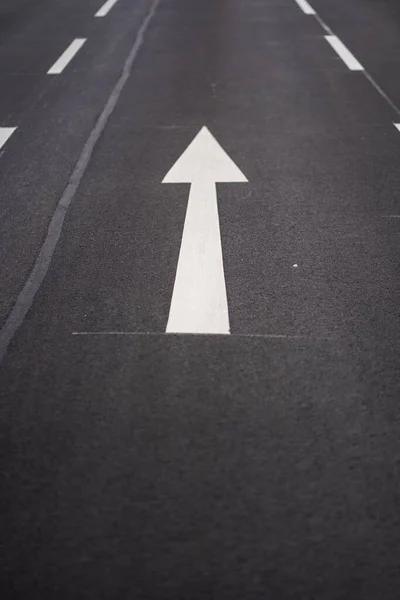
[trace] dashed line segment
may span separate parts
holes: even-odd
[[[337,36],[333,35],[324,36],[327,41],[336,52],[350,70],[355,71],[364,71],[363,67],[360,63],[341,41]]]
[[[16,129],[16,127],[0,127],[0,149],[4,146],[7,141],[14,132]]]
[[[65,68],[70,62],[74,57],[87,40],[84,38],[78,38],[73,40],[66,50],[64,52],[48,71],[47,74],[58,74],[62,73]]]
[[[99,9],[95,15],[95,17],[102,17],[106,16],[113,7],[117,2],[119,0],[107,0],[103,6]]]
[[[312,7],[307,1],[308,0],[295,0],[300,8],[305,14],[310,15],[315,15],[316,13],[314,9]]]

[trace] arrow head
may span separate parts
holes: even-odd
[[[203,127],[176,162],[164,178],[163,183],[192,183],[195,181],[204,180],[216,182],[247,182],[248,180],[241,171],[223,149],[207,128]]]

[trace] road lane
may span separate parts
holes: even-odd
[[[207,591],[222,599],[273,595],[279,599],[290,597],[346,598],[356,593],[369,598],[397,598],[398,516],[395,490],[399,445],[397,413],[398,385],[394,371],[385,371],[388,362],[397,363],[389,347],[383,351],[379,363],[351,349],[317,342],[310,343],[246,339],[239,344],[233,336],[207,338],[167,336],[100,339],[65,338],[56,332],[30,354],[13,353],[13,370],[4,381],[9,391],[1,407],[13,432],[7,443],[7,493],[1,501],[11,503],[5,531],[9,542],[5,563],[8,580],[22,599],[35,586],[46,599],[56,592],[60,598],[121,597],[151,598],[202,597]],[[381,375],[385,377],[385,394],[381,385]]]
[[[218,183],[220,219],[232,333],[321,336],[330,337],[364,332],[368,317],[367,289],[375,302],[386,288],[389,295],[397,274],[396,242],[383,217],[396,211],[398,178],[398,137],[392,125],[393,113],[360,73],[349,73],[343,62],[336,60],[322,35],[309,37],[309,27],[295,11],[286,12],[299,24],[296,36],[286,37],[291,21],[286,17],[277,33],[277,19],[265,36],[266,23],[254,32],[254,23],[249,19],[257,45],[250,49],[239,17],[227,28],[226,37],[237,41],[218,68],[213,62],[213,73],[202,65],[211,63],[216,50],[212,42],[200,57],[189,25],[178,39],[171,39],[169,31],[177,27],[178,10],[148,32],[149,42],[139,55],[134,77],[128,83],[118,106],[118,114],[100,141],[97,156],[90,169],[94,173],[84,181],[77,205],[72,207],[73,228],[61,253],[66,260],[55,269],[57,281],[45,297],[57,296],[63,305],[55,312],[53,298],[43,314],[46,321],[53,312],[55,322],[66,331],[165,331],[171,298],[187,201],[187,188],[165,189],[161,182],[170,167],[199,130],[202,108],[208,125],[252,183],[244,189]],[[397,313],[386,310],[380,314],[390,330]],[[208,22],[204,20],[200,34],[205,36]],[[65,293],[65,281],[73,289]],[[217,40],[219,29],[212,22]],[[300,264],[295,274],[291,265]],[[185,43],[191,52],[182,52]]]
[[[9,83],[0,101],[1,114],[7,115],[0,124],[5,127],[18,125],[18,129],[7,143],[0,165],[1,172],[0,185],[0,248],[2,259],[0,266],[0,321],[4,321],[25,281],[45,235],[55,206],[67,183],[69,177],[96,119],[121,72],[122,66],[147,9],[147,1],[136,3],[133,8],[121,2],[106,26],[101,24],[67,71],[54,79],[45,74],[59,54],[47,54],[43,64],[43,73],[30,74],[28,80],[15,74],[1,80]],[[51,80],[52,85],[44,86],[42,80]],[[72,38],[69,37],[61,51],[65,48]],[[89,18],[96,24],[92,11]],[[9,110],[10,103],[18,110]],[[25,41],[28,56],[29,42]]]
[[[20,0],[10,5],[2,3],[0,10],[0,85],[2,92],[0,96],[0,120],[13,119],[19,122],[40,100],[52,83],[45,75],[47,71],[74,38],[85,35],[95,36],[104,35],[105,29],[93,17],[94,11],[99,4],[98,0],[83,3],[76,0],[66,0],[50,4],[42,1],[26,3]],[[121,3],[121,13],[134,15],[135,10],[140,10],[140,3],[133,6],[126,1]],[[113,28],[110,33],[117,42],[118,38]]]
[[[6,429],[0,453],[7,458],[6,491],[1,500],[9,543],[3,571],[14,597],[68,598],[221,599],[355,598],[397,600],[399,577],[398,463],[400,454],[398,404],[400,388],[398,300],[399,294],[398,237],[400,230],[398,192],[400,140],[392,110],[361,73],[351,72],[327,44],[318,22],[291,2],[162,1],[129,79],[71,205],[49,272],[3,364],[1,417]],[[218,208],[232,336],[165,335],[189,193],[189,184],[162,185],[166,173],[204,124],[250,180],[244,185],[218,184]],[[80,71],[65,87],[83,80]]]

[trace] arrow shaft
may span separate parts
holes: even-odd
[[[223,262],[219,222],[216,187],[214,181],[194,181],[191,186],[181,245],[167,328],[167,333],[210,333],[229,334],[229,319]]]

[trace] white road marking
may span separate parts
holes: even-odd
[[[326,35],[325,38],[332,47],[337,53],[349,69],[355,71],[363,71],[364,69],[362,65],[359,62],[341,41],[337,36],[333,35]]]
[[[4,146],[7,141],[17,128],[15,127],[0,127],[0,149]]]
[[[95,17],[102,17],[106,16],[111,9],[116,3],[119,0],[107,0],[103,6],[99,9],[95,15]]]
[[[166,333],[195,333],[230,334],[228,309],[223,262],[217,200],[216,182],[248,182],[244,175],[222,148],[206,127],[203,127],[164,178],[163,183],[190,183],[191,186],[178,263]]]
[[[316,11],[314,15],[316,19],[321,26],[327,33],[326,39],[337,52],[339,50],[334,46],[340,46],[341,50],[345,52],[347,59],[351,59],[350,67],[342,55],[340,55],[341,57],[352,70],[361,70],[366,78],[391,108],[400,116],[400,108],[388,95],[369,73],[349,51],[335,35],[329,26],[324,21]],[[395,127],[400,130],[400,123],[394,123]]]
[[[298,5],[305,14],[311,15],[315,15],[316,13],[315,11],[306,0],[294,0],[296,1]]]
[[[60,57],[48,71],[47,74],[60,74],[65,68],[77,53],[87,40],[83,38],[77,38],[72,42],[65,51]]]

